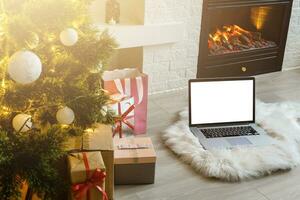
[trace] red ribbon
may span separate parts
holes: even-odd
[[[123,136],[123,129],[122,127],[123,123],[127,125],[129,128],[133,130],[134,129],[134,125],[129,122],[128,120],[134,117],[132,116],[127,116],[135,109],[135,105],[131,105],[122,115],[121,113],[121,103],[118,103],[118,113],[121,114],[121,116],[115,120],[116,128],[115,128],[113,133],[113,137],[117,134],[115,133],[119,133],[119,137],[122,138]]]
[[[73,191],[75,195],[74,195],[76,200],[82,200],[86,195],[87,199],[88,200],[90,200],[90,189],[95,188],[100,192],[102,193],[103,199],[104,200],[108,200],[108,197],[106,193],[103,189],[102,186],[103,186],[106,175],[106,173],[100,169],[97,168],[93,173],[94,174],[90,177],[92,178],[88,178],[90,174],[90,169],[88,159],[86,153],[83,152],[83,160],[85,165],[87,178],[88,180],[83,183],[75,184],[72,187],[72,191]]]

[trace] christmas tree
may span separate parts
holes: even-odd
[[[92,0],[0,0],[0,101],[0,195],[2,199],[18,198],[20,182],[26,181],[35,192],[44,194],[46,199],[54,199],[57,191],[63,183],[57,171],[57,163],[65,154],[63,145],[69,136],[79,135],[96,123],[111,123],[113,119],[111,114],[104,109],[109,99],[101,87],[101,73],[116,45],[114,41],[105,31],[101,32],[93,27],[88,14],[88,9]]]

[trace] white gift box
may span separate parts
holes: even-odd
[[[127,97],[119,98],[114,96],[116,95],[112,95],[111,98],[112,100],[117,102],[118,103],[110,104],[108,105],[108,109],[109,109],[115,112],[116,115],[121,115],[125,113],[133,104],[134,106],[134,98],[132,97]],[[134,110],[133,110],[126,116],[129,117],[133,117],[134,115]]]

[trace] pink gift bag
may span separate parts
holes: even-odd
[[[119,69],[111,71],[105,71],[103,74],[103,88],[111,94],[119,93],[123,95],[135,97],[134,98],[135,107],[134,112],[134,134],[142,134],[146,133],[147,127],[147,116],[148,94],[148,75],[141,73],[136,69],[127,69]]]

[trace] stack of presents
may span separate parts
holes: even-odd
[[[107,106],[107,110],[113,110],[117,116],[113,127],[108,125],[98,124],[95,129],[87,130],[82,137],[75,137],[69,140],[67,144],[69,154],[67,159],[69,175],[72,184],[67,199],[82,200],[110,200],[114,199],[114,184],[150,184],[154,183],[156,157],[152,142],[150,138],[144,136],[147,126],[148,83],[148,76],[139,72],[137,69],[121,69],[123,70],[106,71],[103,75],[103,87],[111,96],[111,103]]]

